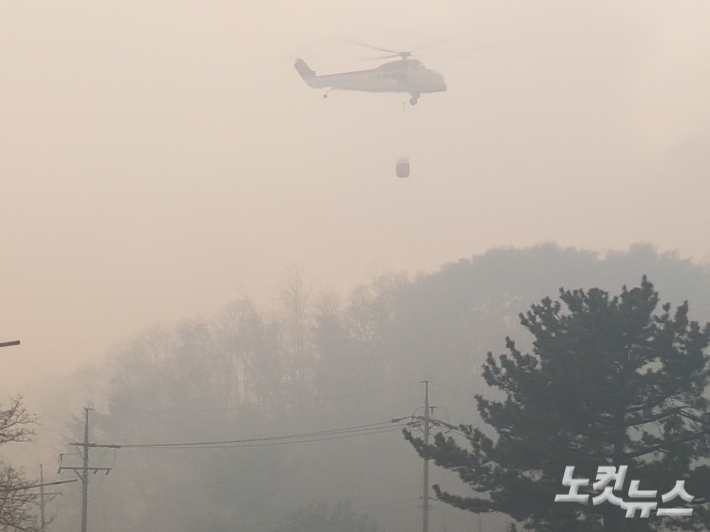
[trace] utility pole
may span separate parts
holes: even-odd
[[[43,471],[43,467],[40,463],[40,507],[41,525],[40,532],[44,532],[46,524],[45,517],[45,495],[44,488]]]
[[[424,411],[424,416],[414,414],[408,418],[412,419],[404,427],[412,427],[421,428],[423,423],[423,445],[428,447],[430,439],[430,426],[441,427],[451,430],[459,430],[459,427],[450,424],[433,417],[433,411],[435,407],[430,405],[429,400],[429,381],[425,380],[420,382],[425,384]],[[423,510],[422,523],[422,532],[429,532],[429,460],[423,457],[422,509]],[[407,418],[397,418],[392,420],[393,423],[399,423]]]
[[[69,444],[82,448],[82,467],[59,467],[59,472],[65,469],[74,471],[82,483],[82,515],[81,532],[87,532],[88,512],[88,498],[89,470],[93,471],[94,474],[99,471],[105,471],[107,475],[112,468],[102,467],[89,467],[89,448],[120,448],[120,445],[101,445],[89,442],[89,414],[90,408],[85,408],[85,418],[84,439],[82,443],[73,443]]]
[[[423,532],[428,532],[429,518],[429,466],[429,462],[427,458],[424,458],[423,465],[423,528]],[[424,421],[424,442],[427,446],[429,443],[429,398],[428,394],[429,382],[424,380],[425,388]]]
[[[89,453],[89,408],[85,408],[85,422],[83,448],[82,487],[82,513],[81,532],[87,532],[88,510],[88,486],[89,480],[88,475]]]
[[[41,526],[39,532],[44,532],[46,528],[45,506],[47,501],[52,499],[56,496],[62,495],[62,492],[47,492],[43,489],[48,486],[73,482],[76,482],[76,478],[68,481],[64,481],[45,483],[43,477],[43,465],[40,463],[40,483],[38,487],[40,488],[40,520]]]

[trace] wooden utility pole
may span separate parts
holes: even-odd
[[[429,518],[429,460],[424,457],[423,466],[423,485],[422,489],[423,507],[423,532],[428,532]],[[429,412],[428,381],[424,381],[425,387],[424,421],[424,442],[427,446],[429,443]]]
[[[45,519],[45,495],[44,488],[43,471],[43,467],[40,463],[40,508],[41,526],[40,531],[43,532],[45,531],[46,522]]]
[[[85,425],[83,446],[83,452],[82,456],[83,460],[82,475],[82,513],[81,532],[87,532],[88,510],[88,489],[89,479],[88,475],[89,453],[89,408],[85,408]]]
[[[103,467],[89,467],[89,448],[119,448],[119,445],[101,445],[89,442],[89,414],[90,408],[85,408],[85,418],[84,439],[82,443],[72,443],[70,444],[82,448],[82,467],[68,467],[60,466],[59,471],[65,469],[74,471],[82,483],[82,515],[81,532],[87,532],[88,518],[88,496],[89,474],[90,469],[94,473],[101,471],[110,472],[111,468]]]
[[[41,526],[39,532],[44,532],[47,524],[46,520],[45,511],[46,502],[53,499],[56,496],[62,495],[62,492],[45,492],[45,486],[49,486],[73,482],[76,482],[77,479],[75,479],[64,481],[45,483],[43,479],[43,465],[40,463],[40,483],[38,487],[40,488],[40,520]]]

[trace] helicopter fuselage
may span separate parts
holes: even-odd
[[[318,75],[306,65],[302,59],[298,59],[295,64],[296,69],[309,87],[333,90],[342,90],[372,92],[384,92],[409,93],[412,97],[411,103],[415,103],[420,94],[446,91],[447,86],[442,75],[425,67],[421,62],[415,59],[402,59],[389,62],[372,69],[323,75]]]

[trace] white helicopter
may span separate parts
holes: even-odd
[[[318,75],[300,58],[295,61],[295,68],[309,87],[327,89],[322,97],[327,98],[330,91],[335,90],[348,90],[353,91],[410,93],[410,105],[415,105],[420,95],[426,93],[443,92],[447,89],[444,77],[440,74],[425,67],[419,60],[410,58],[415,50],[401,52],[367,45],[362,45],[391,54],[377,59],[386,59],[394,57],[400,57],[395,61],[391,61],[371,69],[322,75]]]

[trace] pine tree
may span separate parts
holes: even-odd
[[[459,426],[467,441],[463,445],[454,437],[437,434],[431,446],[404,432],[419,454],[434,460],[437,465],[455,472],[476,494],[464,497],[434,486],[437,497],[451,505],[474,512],[502,512],[538,532],[637,531],[668,529],[705,529],[710,523],[710,468],[707,459],[710,446],[710,405],[707,398],[710,358],[705,352],[710,340],[710,323],[703,327],[689,319],[687,301],[672,311],[668,303],[657,313],[659,296],[645,276],[639,286],[613,297],[601,289],[562,291],[558,302],[547,297],[520,316],[520,322],[534,337],[532,354],[523,354],[510,338],[506,338],[507,353],[496,358],[488,352],[483,374],[487,384],[505,394],[502,402],[476,395],[477,407],[482,419],[496,434],[468,425]],[[626,499],[631,480],[640,480],[639,490],[657,490],[658,507],[692,506],[692,517],[659,517],[652,511],[650,518],[625,518],[625,510],[607,502],[593,506],[591,498],[600,492],[592,488],[599,466],[628,466],[623,489],[615,494]],[[555,495],[569,492],[562,482],[566,466],[574,466],[574,476],[592,480],[579,494],[590,494],[589,503],[555,503]],[[671,490],[677,480],[685,480],[685,490],[695,497],[689,504],[678,498],[662,504],[661,495]]]

